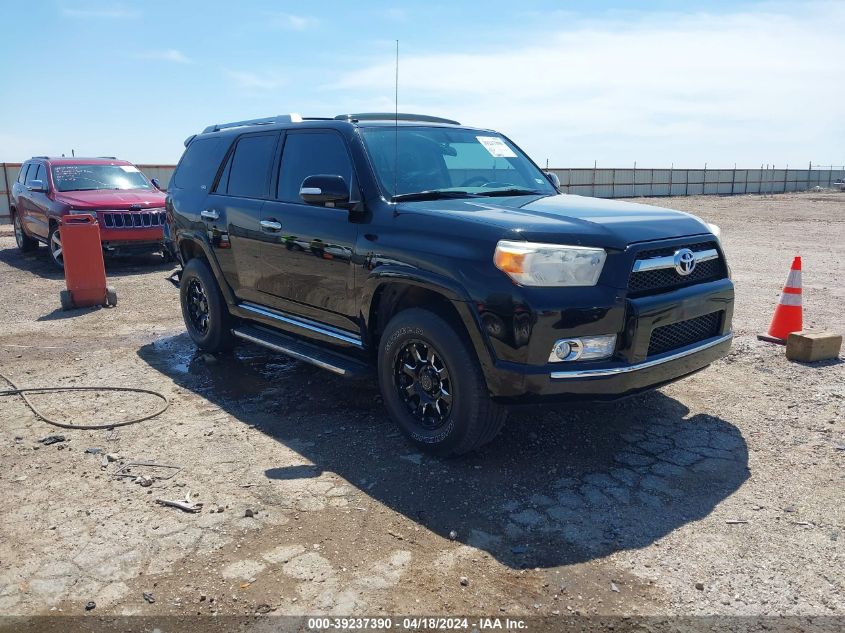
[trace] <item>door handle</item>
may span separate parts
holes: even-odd
[[[209,220],[219,220],[219,211],[211,209],[201,210],[200,216],[204,219]]]
[[[282,229],[282,224],[274,220],[261,220],[260,225],[264,230],[271,231],[278,231]]]

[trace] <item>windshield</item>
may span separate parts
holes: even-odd
[[[69,164],[67,165],[55,165],[51,169],[55,189],[60,192],[98,190],[116,190],[143,189],[148,190],[154,188],[137,167],[130,165],[82,164]]]
[[[475,130],[433,127],[400,126],[361,128],[361,133],[382,188],[388,198],[410,198],[413,193],[437,193],[457,197],[474,195],[535,194],[551,195],[557,193],[542,172],[535,166],[509,141],[496,133]]]

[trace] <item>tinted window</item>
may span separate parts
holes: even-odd
[[[26,163],[21,166],[18,176],[17,182],[21,183],[25,182],[27,171],[30,164]]]
[[[291,133],[286,137],[279,173],[278,199],[291,202],[302,202],[299,193],[302,182],[306,177],[314,175],[341,175],[348,185],[352,182],[352,165],[343,140],[337,133],[327,131],[315,133]]]
[[[477,195],[513,188],[524,189],[544,194],[554,194],[555,190],[541,171],[512,143],[496,133],[459,128],[412,126],[393,128],[362,128],[362,135],[383,190],[390,195],[417,192],[436,189],[446,189]]]
[[[26,177],[25,182],[26,185],[29,185],[35,178],[36,173],[37,169],[37,164],[30,164]]]
[[[238,142],[233,155],[231,167],[228,171],[228,183],[223,183],[218,186],[218,190],[223,191],[226,184],[225,190],[229,195],[244,197],[266,197],[269,189],[269,177],[271,164],[273,160],[278,136],[274,135],[252,135],[242,137]]]
[[[185,151],[177,167],[172,179],[172,184],[181,189],[206,189],[211,186],[221,161],[228,148],[228,139],[217,137],[197,139],[191,142]]]

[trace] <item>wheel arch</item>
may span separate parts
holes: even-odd
[[[390,319],[406,309],[417,307],[429,310],[447,320],[473,349],[489,386],[493,380],[494,356],[485,336],[483,336],[479,320],[471,302],[464,291],[449,280],[439,278],[433,275],[411,274],[406,271],[382,271],[380,275],[371,276],[365,285],[362,310],[365,322],[365,339],[373,350],[377,349],[381,335]]]
[[[210,269],[223,295],[225,302],[231,307],[235,306],[237,302],[233,292],[228,284],[216,258],[214,256],[210,246],[206,241],[192,234],[183,234],[179,236],[177,243],[178,251],[183,268],[189,260],[197,258],[203,259]]]

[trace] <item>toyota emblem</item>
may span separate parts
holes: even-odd
[[[688,276],[693,272],[696,266],[696,259],[694,254],[690,249],[684,248],[675,252],[674,257],[674,266],[677,273],[682,276]]]

